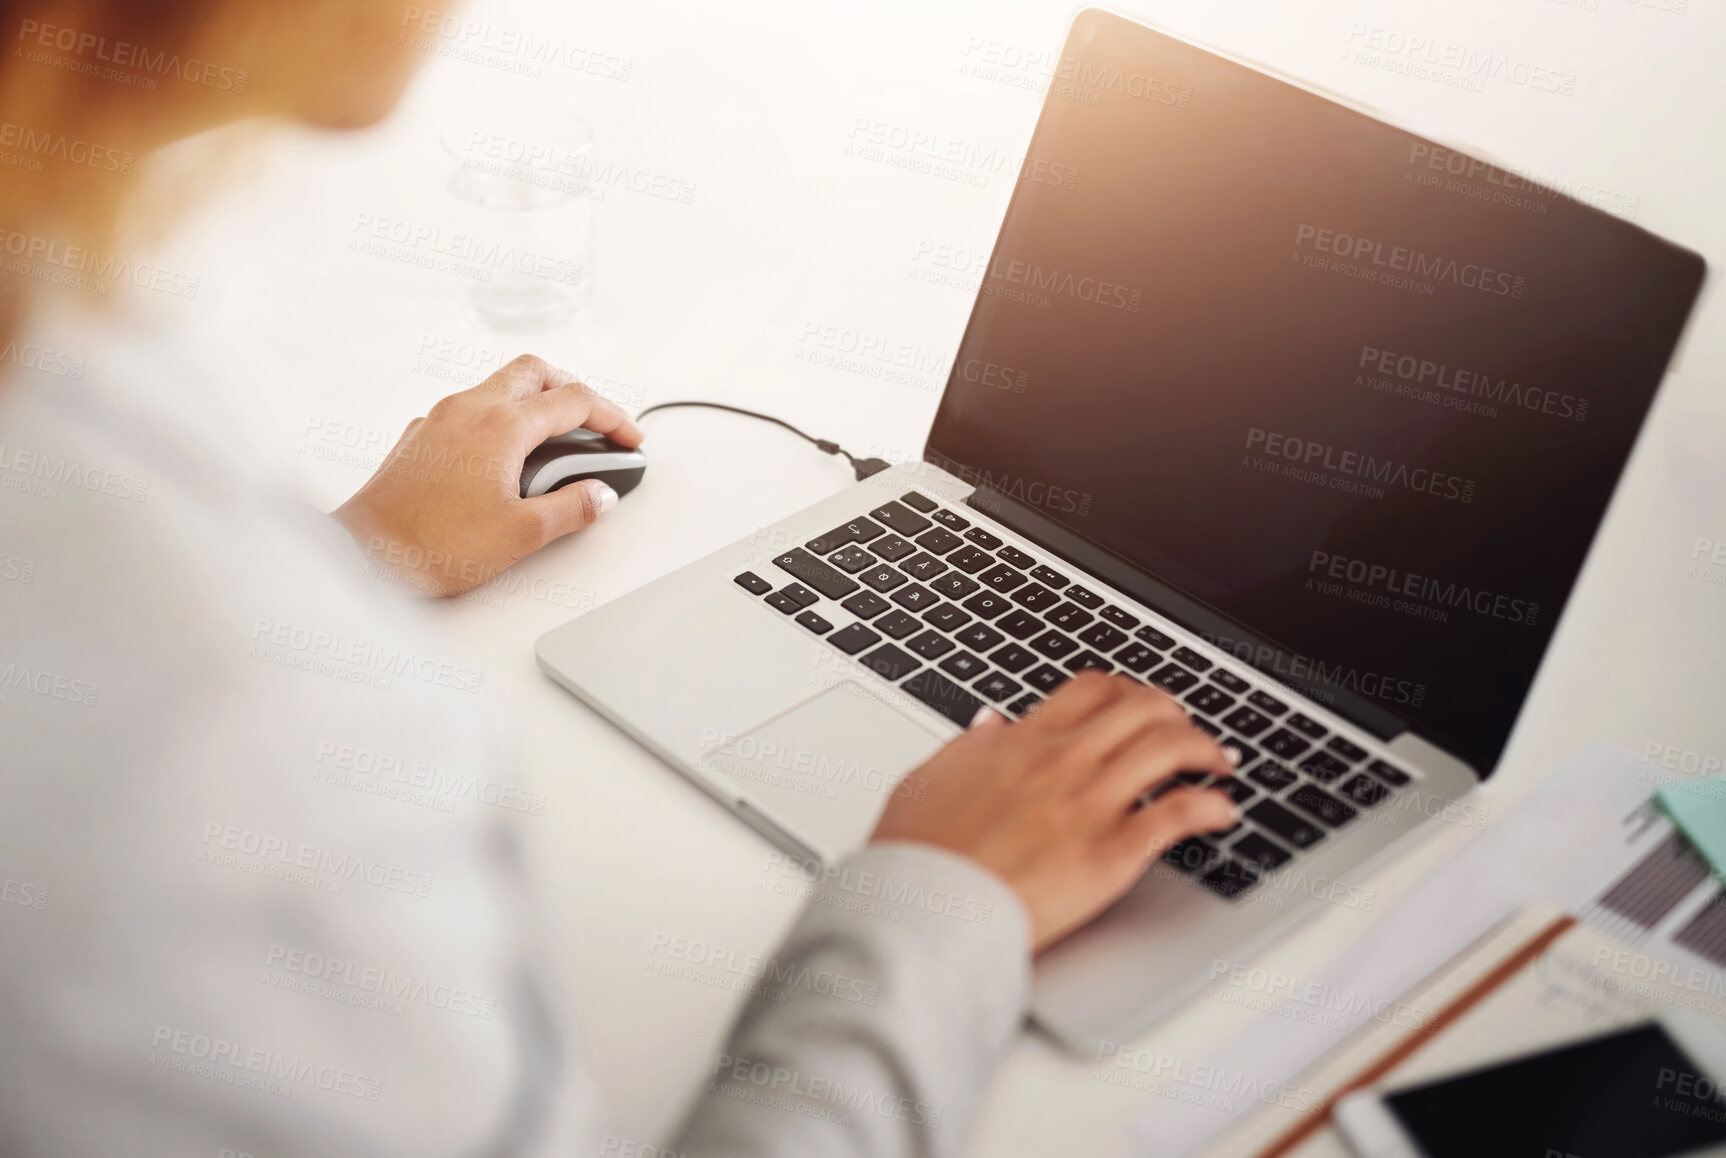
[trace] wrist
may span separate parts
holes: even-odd
[[[955,848],[913,837],[888,837],[871,841],[864,852],[888,858],[919,863],[939,871],[947,889],[940,893],[931,891],[920,907],[929,912],[961,920],[994,923],[1021,930],[1027,956],[1035,945],[1035,931],[1028,899],[1004,875],[974,856]]]
[[[367,572],[401,586],[422,597],[433,598],[456,593],[455,589],[427,566],[433,555],[406,544],[385,525],[357,495],[329,514],[330,519],[345,531],[364,558]]]

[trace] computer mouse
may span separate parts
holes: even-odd
[[[646,461],[640,450],[623,446],[594,431],[580,428],[546,440],[525,457],[519,490],[523,498],[543,495],[573,482],[593,478],[603,480],[621,497],[636,487],[645,473]]]

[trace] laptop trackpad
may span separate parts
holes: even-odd
[[[854,682],[845,681],[704,755],[705,767],[733,778],[739,795],[755,804],[830,861],[861,848],[901,778],[941,746],[944,740]]]

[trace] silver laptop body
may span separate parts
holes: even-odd
[[[860,620],[829,599],[814,605],[832,627],[819,636],[734,582],[748,572],[783,586],[795,581],[773,559],[914,490],[1040,560],[1048,560],[1097,595],[1273,696],[1414,778],[1361,822],[1349,824],[1235,901],[1218,897],[1175,866],[1159,862],[1132,893],[1086,930],[1037,959],[1033,1015],[1056,1036],[1079,1051],[1136,1031],[1173,1011],[1209,982],[1215,961],[1239,961],[1323,904],[1371,905],[1361,883],[1373,859],[1415,826],[1438,817],[1467,818],[1465,797],[1478,783],[1469,768],[1409,732],[1383,743],[1091,576],[963,503],[975,489],[937,466],[898,465],[541,636],[536,651],[541,669],[762,833],[796,862],[831,864],[862,847],[899,779],[962,730],[958,724],[828,643],[827,637]]]
[[[947,454],[955,396],[997,405],[963,370],[979,326],[1003,307],[991,284],[1023,287],[1009,268],[986,278],[924,461],[897,465],[549,632],[536,645],[543,671],[774,842],[780,862],[833,864],[862,846],[902,777],[958,732],[980,703],[1019,717],[1077,667],[1101,667],[1172,691],[1201,726],[1249,753],[1239,772],[1247,818],[1234,832],[1176,848],[1102,918],[1036,961],[1033,1016],[1059,1039],[1080,1050],[1142,1030],[1206,987],[1217,962],[1239,962],[1325,904],[1365,908],[1375,900],[1362,883],[1402,837],[1433,821],[1474,822],[1470,795],[1501,749],[1508,721],[1488,756],[1466,762],[1383,701],[1364,706],[1360,687],[1287,666],[1288,656],[1110,549]],[[1084,106],[1141,115],[1204,116],[1226,101],[1302,102],[1329,125],[1344,107],[1298,86],[1095,8],[1077,16],[995,254],[1020,243],[1020,201],[1060,195],[1062,157],[1043,157],[1050,122]],[[1540,228],[1569,231],[1555,254],[1606,235],[1623,261],[1654,270],[1670,295],[1634,306],[1660,322],[1649,348],[1613,372],[1627,394],[1623,436],[1602,452],[1603,491],[1571,533],[1547,552],[1557,587],[1541,613],[1539,642],[1508,707],[1513,720],[1702,278],[1701,259],[1569,199],[1520,181],[1519,196],[1545,198]],[[1488,208],[1440,187],[1429,194],[1442,212],[1477,214],[1501,247],[1525,246],[1535,215],[1486,219]],[[1475,308],[1456,284],[1438,284],[1423,308]],[[1547,321],[1559,344],[1610,337],[1570,338],[1559,295]],[[1311,294],[1342,293],[1329,269],[1312,275]],[[1523,442],[1559,428],[1550,414],[1528,422]],[[1483,315],[1478,327],[1534,325],[1525,317]],[[1350,110],[1359,132],[1394,131]],[[1317,231],[1289,229],[1289,245],[1309,245]],[[1493,500],[1494,475],[1482,467],[1482,504]],[[1435,527],[1456,508],[1430,499]],[[1105,410],[1089,416],[1099,429],[1122,420]],[[1351,240],[1349,257],[1365,265],[1374,257]],[[1595,401],[1600,423],[1614,421],[1608,401]],[[1534,499],[1556,514],[1568,496]],[[1460,609],[1450,632],[1475,630]],[[889,909],[906,897],[860,897]],[[1533,269],[1531,296],[1552,284]],[[1051,314],[1023,312],[1025,329]]]

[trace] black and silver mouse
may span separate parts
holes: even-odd
[[[640,450],[625,447],[594,431],[579,428],[547,440],[528,454],[523,465],[520,494],[525,498],[546,494],[570,483],[596,477],[609,485],[620,497],[628,493],[641,481],[647,465]]]

